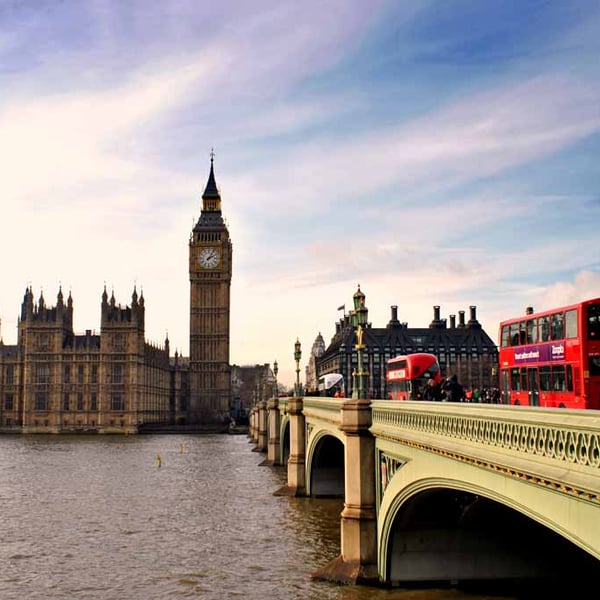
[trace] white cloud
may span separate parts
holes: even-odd
[[[253,184],[240,181],[235,192],[249,204],[257,202],[256,194],[261,194],[268,210],[277,212],[298,211],[321,212],[352,198],[395,184],[403,189],[418,185],[421,193],[433,192],[480,179],[543,158],[595,133],[600,129],[600,89],[593,84],[558,76],[548,76],[474,95],[410,122],[340,138],[314,138],[290,150],[258,172],[253,172],[253,178],[259,178],[263,185],[253,194]]]

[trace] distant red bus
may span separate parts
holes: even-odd
[[[530,306],[523,316],[501,322],[499,328],[499,357],[501,402],[505,404],[569,408],[600,409],[600,297],[560,308],[534,313]]]
[[[389,398],[393,400],[420,400],[429,379],[434,379],[437,383],[441,383],[441,371],[436,355],[425,353],[413,353],[415,354],[402,355],[388,360],[387,365],[386,379]]]

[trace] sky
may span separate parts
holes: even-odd
[[[100,299],[105,286],[121,306],[130,305],[134,286],[146,299],[146,340],[189,356],[188,238],[198,217],[214,148],[214,170],[233,247],[230,362],[239,366],[279,362],[279,382],[290,386],[295,381],[294,342],[302,342],[301,381],[314,339],[320,332],[328,345],[359,284],[365,295],[372,327],[385,327],[393,304],[409,327],[427,327],[437,304],[444,319],[474,305],[484,330],[496,341],[499,321],[525,313],[526,305],[541,310],[600,296],[600,1],[454,0],[448,2],[387,0],[222,0],[218,2],[106,0],[0,0],[0,333],[5,344],[16,344],[18,316],[26,287],[54,306],[59,288],[74,298],[74,331],[100,330]]]

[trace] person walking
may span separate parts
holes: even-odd
[[[441,401],[443,395],[441,385],[433,379],[429,379],[423,393],[423,400],[428,401]]]
[[[443,387],[443,389],[446,395],[446,401],[451,402],[463,402],[465,398],[464,389],[462,385],[458,382],[457,375],[453,374],[450,378],[447,379]]]

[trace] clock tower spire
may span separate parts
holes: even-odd
[[[230,336],[230,288],[232,272],[232,246],[228,230],[221,211],[221,199],[214,173],[214,153],[212,150],[209,176],[202,198],[201,214],[192,231],[189,243],[190,305],[190,348],[188,421],[201,427],[208,427],[228,423],[231,400],[231,387],[229,358]]]
[[[214,174],[214,151],[211,150],[211,163],[209,177],[202,197],[203,201],[203,210],[210,210],[210,206],[218,205],[213,210],[220,210],[220,203],[221,201],[220,194],[217,187]]]

